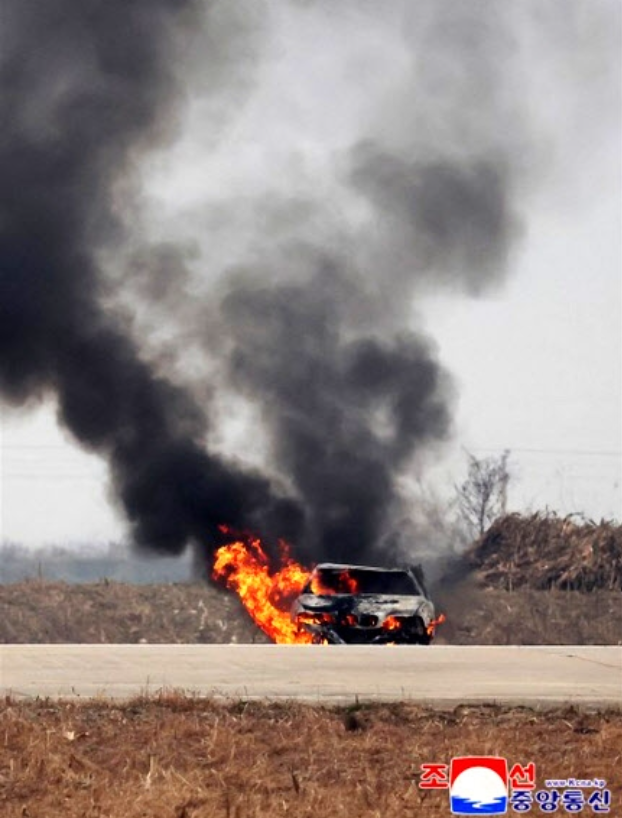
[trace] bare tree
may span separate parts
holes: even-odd
[[[507,502],[507,490],[509,479],[508,462],[511,451],[505,450],[501,455],[479,459],[466,450],[468,465],[467,479],[460,485],[456,486],[459,512],[473,533],[480,537],[497,517],[505,513]]]

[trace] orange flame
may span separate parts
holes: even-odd
[[[442,612],[437,618],[432,620],[427,627],[427,633],[429,636],[433,636],[435,632],[436,627],[446,621],[446,616]]]
[[[311,634],[298,628],[297,624],[291,621],[289,611],[293,599],[300,594],[310,575],[305,568],[290,558],[287,545],[282,543],[282,567],[274,573],[270,572],[269,561],[258,538],[245,537],[219,548],[216,552],[212,575],[214,579],[225,582],[226,586],[236,592],[256,624],[275,642],[280,644],[311,643]],[[223,533],[230,533],[228,529],[221,527]]]
[[[386,630],[391,630],[389,631],[398,630],[403,627],[403,622],[398,616],[391,615],[386,618],[384,622],[382,627]]]
[[[351,576],[347,570],[343,570],[337,576],[337,581],[334,587],[324,585],[318,575],[313,576],[311,582],[311,590],[313,594],[320,595],[349,594],[356,594],[358,591],[358,584],[355,578]]]

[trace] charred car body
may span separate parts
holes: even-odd
[[[316,566],[302,592],[293,604],[291,615],[298,628],[312,634],[314,642],[336,644],[430,644],[436,623],[434,607],[426,592],[421,572],[414,569],[390,569],[328,563],[323,563]]]

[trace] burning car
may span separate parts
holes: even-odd
[[[313,642],[335,644],[430,644],[436,625],[444,620],[443,615],[436,620],[434,607],[426,592],[420,571],[409,569],[391,569],[352,565],[322,563],[317,565],[292,607],[291,616],[299,631],[311,634]]]

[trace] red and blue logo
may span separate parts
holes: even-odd
[[[451,812],[455,815],[503,815],[507,813],[508,805],[508,770],[506,758],[497,757],[476,756],[456,757],[451,760],[449,787]]]

